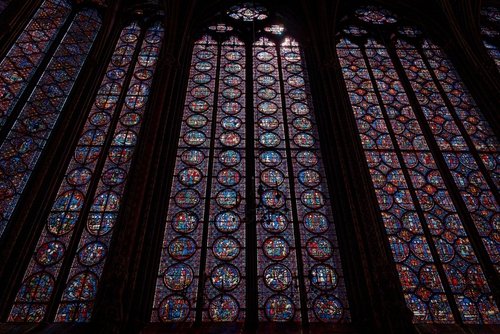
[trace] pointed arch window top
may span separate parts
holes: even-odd
[[[242,20],[246,22],[251,22],[255,20],[265,20],[268,16],[266,8],[255,3],[246,2],[239,5],[234,6],[229,9],[227,13],[231,18],[238,20]]]
[[[397,22],[397,16],[390,11],[386,9],[374,6],[366,6],[359,9],[355,12],[357,17],[361,20],[368,23],[380,25],[387,24],[392,24]]]

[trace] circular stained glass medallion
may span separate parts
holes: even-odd
[[[93,266],[99,263],[106,257],[107,253],[107,247],[104,243],[97,241],[88,243],[84,246],[78,251],[78,260],[82,265],[87,266]]]
[[[204,143],[206,139],[206,137],[204,133],[199,131],[189,131],[184,135],[183,139],[185,143],[191,146],[198,146]]]
[[[266,316],[270,321],[281,322],[289,321],[293,319],[295,311],[294,305],[291,299],[286,296],[282,295],[274,295],[269,298],[266,302],[264,307]]]
[[[288,92],[290,98],[294,99],[295,100],[305,100],[306,98],[306,94],[304,90],[302,89],[295,89]]]
[[[324,198],[322,193],[318,190],[314,189],[304,191],[301,195],[301,200],[303,204],[312,209],[318,209],[324,206]]]
[[[277,212],[271,213],[272,212],[267,212],[263,217],[262,225],[265,230],[271,233],[281,233],[286,230],[288,223],[288,221],[285,215],[281,213]]]
[[[273,76],[267,75],[262,75],[258,77],[257,78],[257,82],[262,85],[265,86],[269,86],[273,85],[276,81],[276,80]]]
[[[243,56],[242,53],[241,53],[237,51],[229,51],[225,53],[225,58],[228,60],[232,61],[236,61],[240,60]]]
[[[343,308],[342,303],[338,299],[331,295],[319,295],[314,301],[313,306],[313,310],[315,315],[320,321],[325,322],[336,322],[340,321],[343,315]]]
[[[271,290],[276,291],[282,291],[288,288],[292,281],[292,275],[290,271],[286,266],[279,264],[272,264],[265,269],[263,276],[264,282]]]
[[[300,87],[304,85],[305,83],[303,77],[294,75],[295,76],[290,76],[287,80],[287,81],[291,86],[296,87]]]
[[[212,320],[218,322],[227,322],[234,321],[238,318],[239,308],[238,302],[231,296],[227,295],[219,295],[213,299],[210,303],[209,308],[209,315]]]
[[[370,23],[380,25],[385,24],[389,24],[397,22],[395,15],[388,10],[374,6],[366,6],[355,11],[357,17],[361,20]]]
[[[212,285],[216,288],[221,291],[230,291],[237,287],[240,281],[240,274],[238,269],[234,265],[230,264],[221,264],[213,269],[210,277],[211,279]]]
[[[198,165],[203,162],[204,158],[204,153],[198,150],[191,149],[184,151],[181,155],[181,160],[187,165],[193,166]]]
[[[296,62],[300,61],[300,54],[299,54],[295,52],[289,52],[284,55],[284,57],[285,59],[290,62]]]
[[[257,95],[259,97],[262,99],[266,100],[270,100],[273,99],[277,95],[276,91],[270,88],[263,88],[258,90]]]
[[[315,141],[314,137],[307,133],[298,133],[298,134],[294,136],[293,140],[296,145],[303,148],[309,148],[313,146],[315,142]]]
[[[265,165],[270,167],[274,167],[279,165],[281,163],[282,159],[281,154],[277,151],[268,150],[263,152],[259,155],[259,160]]]
[[[89,119],[89,120],[92,125],[99,126],[103,126],[109,123],[111,118],[109,114],[105,112],[97,112],[93,114],[92,115]]]
[[[197,84],[206,84],[211,81],[212,77],[209,74],[205,73],[201,73],[193,76],[192,80]]]
[[[299,163],[303,166],[308,167],[312,167],[318,164],[318,158],[317,156],[314,152],[310,151],[301,151],[297,154],[296,158]]]
[[[219,156],[219,162],[226,166],[230,167],[235,166],[241,161],[241,157],[239,153],[237,151],[231,150],[226,150],[222,152],[221,152]]]
[[[257,107],[258,111],[262,113],[267,115],[271,115],[275,113],[278,109],[278,105],[272,102],[266,101],[265,102],[261,102]]]
[[[285,70],[290,73],[294,74],[298,74],[302,72],[302,67],[300,64],[294,63],[290,63],[285,66]]]
[[[329,225],[327,217],[321,213],[317,212],[310,212],[305,215],[303,220],[304,226],[310,232],[318,234],[326,232],[328,229]]]
[[[42,244],[37,250],[35,256],[36,261],[40,264],[44,266],[50,266],[60,261],[64,255],[65,249],[65,245],[58,241],[52,241]]]
[[[208,102],[201,100],[194,100],[189,104],[189,108],[192,112],[199,113],[204,113],[208,110],[210,106]]]
[[[226,209],[231,209],[239,205],[240,199],[240,193],[232,189],[224,189],[219,192],[216,196],[216,201],[219,206]]]
[[[266,63],[262,63],[257,66],[257,71],[268,74],[273,72],[275,69],[275,68],[272,64]]]
[[[176,295],[171,295],[164,299],[161,303],[158,309],[158,314],[160,319],[164,322],[180,322],[186,320],[189,314],[190,308],[189,301],[185,297]]]
[[[241,119],[237,117],[233,116],[230,116],[222,118],[221,123],[222,127],[226,130],[231,131],[237,130],[241,127],[242,123]]]
[[[323,264],[319,264],[314,266],[311,270],[309,275],[312,285],[321,290],[329,290],[335,288],[338,280],[337,275],[334,269],[328,265]]]
[[[107,185],[110,186],[115,186],[120,184],[124,182],[127,176],[127,172],[124,170],[120,168],[111,168],[103,172],[103,173],[101,177],[102,182]]]
[[[180,171],[178,175],[179,182],[183,185],[188,186],[193,186],[197,184],[201,181],[203,177],[202,172],[198,169],[194,167],[189,167],[191,168],[186,168]]]
[[[306,169],[308,170],[303,170],[298,173],[298,179],[300,183],[307,187],[314,187],[318,186],[321,182],[321,178],[320,174],[316,171],[311,169]]]
[[[259,119],[258,123],[261,128],[267,131],[271,131],[276,129],[279,125],[279,120],[274,117],[270,116],[266,116]]]
[[[229,63],[225,65],[224,68],[225,71],[232,74],[236,74],[242,71],[242,67],[240,64],[236,63]]]
[[[240,174],[236,169],[232,168],[225,168],[218,172],[217,179],[219,183],[220,184],[226,186],[233,186],[239,183],[240,181]]]
[[[209,88],[205,86],[200,86],[202,85],[195,87],[191,90],[191,95],[196,98],[201,99],[205,98],[209,96],[211,92]]]
[[[279,170],[272,168],[268,168],[261,172],[260,179],[266,186],[271,187],[277,187],[282,184],[284,180],[284,176],[282,172]]]
[[[239,228],[240,223],[240,219],[238,215],[236,213],[232,212],[224,212],[218,214],[215,219],[215,226],[220,232],[225,233],[232,233],[238,230]]]
[[[300,131],[307,131],[311,129],[312,127],[312,123],[308,118],[304,117],[298,117],[294,119],[292,124],[294,128]]]
[[[176,232],[181,233],[190,233],[195,230],[198,224],[199,220],[196,214],[188,211],[179,211],[172,219],[172,227]]]
[[[281,141],[280,137],[274,133],[270,132],[265,132],[259,136],[259,141],[263,146],[268,147],[275,147],[279,145]]]
[[[184,189],[180,191],[175,195],[175,201],[178,206],[185,209],[187,208],[191,208],[197,205],[200,201],[200,197],[199,193],[195,190],[191,189]]]
[[[92,172],[89,169],[81,167],[82,168],[77,168],[68,173],[66,177],[68,183],[75,186],[83,185],[87,184],[90,180],[92,176]]]
[[[199,114],[196,114],[192,115],[186,119],[186,124],[190,127],[195,129],[199,129],[203,127],[208,124],[208,119],[204,116]]]
[[[284,259],[289,255],[290,249],[288,243],[284,238],[276,236],[267,238],[263,243],[262,247],[264,254],[270,259],[274,261],[280,261]]]
[[[204,50],[203,50],[196,53],[196,57],[202,60],[208,60],[214,57],[214,53],[210,52],[212,51]]]
[[[223,82],[228,86],[238,86],[242,81],[242,80],[239,76],[233,75],[228,75],[224,77]]]
[[[229,115],[234,115],[239,113],[242,109],[242,105],[237,102],[233,101],[229,101],[222,104],[222,108],[221,106],[223,112]]]
[[[228,99],[233,100],[239,98],[242,94],[241,90],[240,90],[236,88],[230,87],[231,88],[227,88],[222,91],[222,96]]]
[[[240,245],[238,241],[234,238],[230,237],[225,237],[225,236],[217,239],[214,243],[212,247],[213,252],[215,256],[219,259],[223,261],[230,261],[236,258],[240,251]]]
[[[192,238],[181,236],[183,237],[178,237],[171,241],[168,247],[168,252],[172,258],[178,261],[183,261],[188,259],[194,255],[196,251],[196,242]]]
[[[220,137],[220,141],[224,146],[231,147],[237,146],[240,143],[241,139],[241,138],[237,133],[233,132],[224,132]]]
[[[198,71],[202,72],[206,72],[212,69],[213,65],[209,62],[203,61],[201,61],[195,64],[195,69]]]
[[[333,247],[329,240],[325,238],[321,237],[313,237],[307,241],[306,246],[307,251],[310,256],[316,260],[320,261],[324,261],[330,258],[333,254]]]
[[[194,275],[192,268],[188,265],[183,263],[178,263],[171,266],[166,270],[164,274],[163,279],[165,286],[171,290],[176,291],[180,291],[185,289],[192,283]]]
[[[309,114],[309,110],[308,106],[304,103],[300,102],[296,102],[291,105],[290,110],[296,115],[300,116],[304,116]]]
[[[256,58],[261,61],[263,62],[267,62],[274,58],[273,54],[272,54],[269,52],[265,51],[261,51],[256,54]]]
[[[268,207],[272,209],[278,209],[285,205],[285,197],[283,193],[281,191],[277,190],[266,190],[262,195],[261,199],[263,204]]]

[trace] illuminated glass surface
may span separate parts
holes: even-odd
[[[0,176],[0,184],[2,188],[2,194],[0,198],[0,233],[2,233],[9,222],[27,183],[49,138],[76,80],[101,25],[101,18],[95,9],[84,9],[76,14],[74,18],[51,59],[21,111],[0,148],[0,168],[2,172]],[[33,33],[44,35],[40,30]]]
[[[96,192],[89,198],[92,204],[85,220],[85,226],[79,239],[77,254],[73,260],[55,318],[55,322],[89,321],[91,316],[99,282],[106,260],[107,254],[118,217],[129,171],[137,144],[147,104],[164,34],[164,30],[160,22],[156,22],[146,30],[134,64],[130,64],[129,52],[134,48],[130,44],[118,47],[117,51],[113,57],[111,63],[117,66],[134,68],[121,106],[117,106],[116,111],[120,110],[113,128],[107,130],[112,136],[110,145],[103,156],[105,160],[102,169],[99,174]],[[127,43],[137,43],[137,27],[133,25],[130,34],[126,29],[120,40]],[[96,103],[102,97],[98,95]],[[115,105],[110,102],[110,108]],[[89,121],[93,120],[91,113]]]
[[[71,6],[66,0],[46,0],[41,5],[0,64],[0,128],[2,128],[12,112],[21,95],[32,78],[64,23],[67,19],[71,11]]]
[[[313,112],[309,100],[302,52],[297,42],[286,37],[280,45],[263,36],[252,45],[252,66],[248,68],[246,51],[250,47],[234,37],[228,37],[220,43],[207,36],[195,43],[168,210],[151,322],[194,321],[198,316],[204,321],[244,321],[247,316],[248,293],[257,293],[258,320],[263,321],[301,321],[302,313],[312,322],[349,322],[350,318],[329,194],[324,174]],[[256,250],[252,255],[246,244],[250,227],[256,229]],[[256,270],[257,291],[247,291],[247,275]],[[255,268],[247,268],[247,257],[256,258]],[[244,107],[249,102],[248,94],[253,95],[251,111]],[[251,166],[255,178],[247,177],[247,166]],[[253,123],[253,133],[247,133],[247,122]],[[253,201],[256,208],[249,212],[249,201]],[[301,293],[309,302],[301,306]],[[245,81],[250,75],[253,79],[252,86]],[[252,198],[246,198],[249,189],[253,189]],[[247,220],[254,216],[254,227]]]
[[[89,188],[92,178],[95,174],[97,162],[102,155],[104,143],[117,109],[116,104],[119,98],[132,58],[140,32],[139,26],[134,23],[123,30],[105,74],[70,163],[67,169],[43,231],[37,245],[36,251],[25,274],[25,278],[9,317],[9,321],[23,322],[40,321],[44,318],[51,294],[47,294],[43,298],[34,296],[29,301],[22,297],[22,293],[30,283],[31,277],[43,274],[50,274],[53,283],[58,280],[63,260],[66,256],[66,251],[72,239],[74,231],[78,224],[82,208],[88,195]],[[107,254],[107,245],[99,241],[87,244],[78,254],[80,261],[87,265],[95,265],[100,263]]]
[[[486,48],[488,53],[495,63],[500,72],[500,45],[499,41],[500,31],[500,11],[497,7],[490,6],[484,7],[481,11],[481,25],[480,30],[483,43]]]
[[[414,314],[414,322],[454,323],[452,307],[456,309],[464,323],[499,323],[498,309],[481,266],[464,227],[464,219],[470,219],[475,223],[485,247],[494,263],[498,263],[498,249],[493,222],[498,206],[489,187],[497,178],[498,141],[447,58],[438,47],[424,39],[421,53],[413,43],[420,41],[421,31],[408,25],[398,29],[401,38],[393,44],[384,45],[373,39],[357,40],[363,28],[351,28],[343,31],[348,35],[337,44],[337,51],[359,132],[387,234],[407,304]],[[445,161],[456,185],[471,215],[467,218],[458,214],[456,201],[452,197],[436,161],[436,154]],[[357,16],[372,16],[370,10],[361,9],[356,12]],[[379,18],[377,24],[391,23],[389,17]],[[442,152],[431,152],[430,143],[435,143]],[[421,127],[423,123],[433,136],[429,139]],[[412,93],[416,97],[417,109],[409,100]],[[411,83],[407,88],[401,80],[402,75]],[[490,176],[490,184],[484,178]],[[487,170],[489,175],[481,174]]]

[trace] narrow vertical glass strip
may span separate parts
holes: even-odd
[[[390,122],[389,126],[394,134],[397,142],[393,144],[402,151],[403,161],[402,165],[408,172],[420,206],[425,216],[425,223],[430,232],[450,287],[464,323],[494,323],[500,320],[498,316],[499,312],[485,277],[450,196],[434,160],[395,68],[386,49],[380,47],[376,48],[367,48],[366,53],[371,67],[376,76],[375,80]]]
[[[439,275],[433,260],[429,246],[422,227],[423,222],[419,218],[403,173],[402,164],[397,157],[395,145],[392,141],[378,100],[361,49],[344,37],[337,46],[337,51],[364,150],[387,234],[407,305],[414,314],[414,322],[453,323],[453,316]],[[376,78],[384,74],[374,69],[373,72]],[[383,52],[384,48],[378,44],[377,48]],[[370,43],[373,47],[377,44],[372,40]]]
[[[239,39],[232,37],[222,44],[219,74],[219,82],[217,114],[215,119],[214,162],[212,173],[212,185],[210,203],[210,212],[207,248],[208,246],[206,269],[207,279],[204,283],[205,301],[203,320],[222,321],[243,321],[245,317],[246,285],[246,241],[245,232],[246,226],[240,222],[245,216],[246,201],[245,154],[246,141],[245,136],[245,78],[246,74],[245,61],[245,46]]]
[[[464,127],[480,157],[490,174],[497,188],[500,188],[500,144],[491,127],[479,110],[476,103],[452,64],[448,58],[441,49],[429,41],[425,41],[423,45],[423,51],[431,67],[429,70],[432,70],[438,79],[440,85],[444,91],[454,110],[449,111],[454,112]]]
[[[293,180],[289,176],[287,164],[290,154],[286,150],[284,125],[278,64],[278,53],[275,43],[266,38],[260,38],[253,46],[254,107],[255,139],[255,178],[257,210],[256,214],[257,234],[257,266],[259,319],[265,321],[300,321],[301,316],[300,309],[298,275],[291,205],[290,184]]]
[[[289,134],[296,196],[296,205],[299,220],[302,250],[302,254],[304,269],[303,275],[305,279],[308,299],[311,303],[308,307],[309,322],[350,322],[350,315],[343,275],[335,226],[331,210],[331,204],[322,161],[315,119],[310,100],[305,74],[305,68],[301,50],[298,43],[292,39],[286,38],[281,46],[281,59]],[[279,281],[283,275],[279,271],[270,273],[270,279]]]
[[[481,12],[481,34],[483,41],[483,43],[487,50],[490,56],[494,61],[499,71],[500,71],[500,45],[499,41],[500,35],[500,9],[490,6],[482,9]]]
[[[33,92],[24,106],[18,118],[0,148],[0,190],[0,235],[2,234],[10,220],[25,187],[35,167],[47,141],[56,123],[77,78],[80,70],[91,49],[94,40],[101,26],[101,19],[96,10],[86,9],[77,13],[73,21]]]
[[[18,293],[13,307],[7,321],[18,322],[38,322],[44,319],[47,307],[52,295],[54,284],[58,279],[61,267],[78,221],[80,217],[82,207],[87,197],[90,183],[94,175],[97,162],[102,154],[103,145],[116,110],[116,105],[129,69],[140,31],[139,26],[135,23],[123,29],[111,60],[94,102],[74,153],[61,184],[55,201],[50,212],[46,225],[38,242],[37,247],[24,276],[23,284]],[[107,247],[102,243],[93,243],[92,249],[103,254],[107,254]],[[46,282],[48,288],[42,289],[38,288],[39,282]]]
[[[475,160],[468,147],[442,97],[418,51],[413,46],[401,40],[397,44],[397,53],[419,101],[421,108],[449,168],[462,197],[469,211],[485,247],[496,269],[500,274],[500,246],[498,222],[500,208],[477,163],[482,163]],[[485,147],[489,148],[496,145],[496,139],[490,139]],[[478,115],[475,111],[473,115]],[[465,113],[464,109],[460,110]]]
[[[86,227],[83,231],[80,240],[77,253],[73,261],[68,279],[58,309],[55,321],[60,322],[69,322],[74,321],[85,322],[90,320],[99,282],[107,256],[107,250],[111,242],[115,225],[118,217],[129,171],[139,135],[161,47],[164,31],[160,23],[155,23],[145,34],[124,102],[121,109],[119,118],[94,197],[86,223]]]
[[[151,321],[156,322],[194,321],[196,310],[197,291],[199,283],[200,258],[204,220],[205,197],[207,182],[209,153],[211,140],[212,116],[218,53],[217,43],[210,37],[206,36],[195,43],[179,141],[173,181],[171,190],[162,248]],[[238,217],[229,215],[221,217],[221,224],[240,224]],[[238,108],[238,104],[228,104],[226,108]],[[232,160],[237,158],[229,154],[227,158]]]
[[[46,0],[42,4],[31,20],[25,28],[0,64],[0,130],[7,120],[23,92],[37,69],[44,58],[49,48],[71,12],[71,5],[65,0]]]

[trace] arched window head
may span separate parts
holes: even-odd
[[[492,6],[487,6],[481,9],[481,19],[480,23],[481,35],[483,42],[489,54],[496,64],[500,72],[500,41],[499,43],[500,35],[500,8]]]
[[[413,313],[415,323],[500,323],[498,301],[492,294],[487,277],[493,279],[500,271],[497,215],[498,211],[498,151],[499,143],[446,54],[417,28],[385,9],[374,7],[362,7],[347,21],[339,36],[337,52],[381,214],[407,306]],[[479,261],[479,255],[488,257]]]
[[[227,14],[236,21],[225,24],[220,23],[209,26],[209,32],[194,43],[193,52],[170,197],[165,203],[166,214],[164,235],[151,322],[203,321],[349,322],[350,317],[331,203],[321,156],[315,118],[309,92],[304,56],[298,42],[285,34],[283,25],[265,20],[268,14],[265,8],[246,4],[230,8]],[[262,21],[254,40],[241,31],[250,27],[254,20]]]

